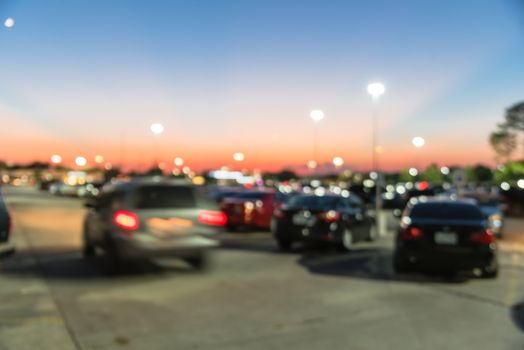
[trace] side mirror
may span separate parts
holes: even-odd
[[[92,198],[87,200],[84,203],[84,207],[93,209],[97,209],[99,206],[97,200],[96,200]]]
[[[402,216],[402,210],[398,209],[394,209],[392,214],[393,214],[394,217],[398,219],[400,219]]]

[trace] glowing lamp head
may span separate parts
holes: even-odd
[[[414,177],[418,175],[418,170],[415,168],[410,168],[409,170],[409,174]]]
[[[75,158],[75,164],[80,167],[86,166],[87,164],[87,159],[85,157],[79,156]]]
[[[245,155],[244,154],[240,152],[237,152],[233,154],[233,158],[234,160],[239,162],[244,161],[245,157]]]
[[[312,110],[310,114],[311,119],[316,123],[317,123],[324,119],[324,112],[320,110]]]
[[[54,164],[58,164],[62,162],[62,157],[60,155],[56,154],[55,154],[51,156],[51,162]]]
[[[382,83],[378,82],[376,82],[368,85],[367,90],[369,94],[374,98],[372,99],[378,99],[385,91],[385,87]]]
[[[96,155],[94,159],[97,164],[100,164],[104,162],[104,157],[100,155]]]
[[[317,168],[317,164],[318,165],[316,161],[312,160],[311,160],[307,162],[307,166],[309,169],[313,169]]]
[[[177,157],[175,158],[174,159],[174,165],[178,167],[182,166],[183,164],[184,166],[184,161],[181,157]]]
[[[425,139],[421,137],[417,136],[419,137],[415,137],[412,139],[412,143],[416,148],[420,148],[424,146],[425,144]]]
[[[7,18],[4,22],[4,26],[7,28],[12,28],[14,26],[14,22],[15,23],[13,18]]]
[[[163,133],[164,131],[164,127],[162,124],[158,123],[152,123],[150,127],[151,132],[156,136],[157,136]]]
[[[334,166],[339,167],[343,165],[344,164],[344,160],[340,157],[334,157],[332,161],[334,165]]]

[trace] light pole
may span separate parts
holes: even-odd
[[[235,152],[233,155],[233,160],[239,163],[239,170],[242,171],[242,168],[241,163],[245,160],[245,156],[244,153],[240,152]]]
[[[412,143],[415,148],[415,166],[418,171],[419,175],[421,173],[422,169],[420,169],[419,162],[419,149],[421,149],[425,144],[425,139],[419,136],[412,138]]]
[[[155,123],[151,124],[150,129],[153,134],[155,138],[155,142],[154,147],[155,147],[154,152],[155,153],[154,157],[155,157],[154,161],[155,167],[158,167],[158,138],[164,131],[164,127],[162,124],[158,123]]]
[[[15,22],[14,19],[9,17],[10,18],[7,18],[4,22],[4,26],[7,28],[11,28],[13,27]]]
[[[377,106],[379,97],[385,92],[385,86],[379,82],[375,82],[368,85],[367,88],[368,93],[372,96],[374,104],[372,120],[372,169],[377,175],[375,182],[375,213],[377,232],[380,236],[384,234],[383,225],[385,225],[380,215],[382,207],[381,188],[381,176],[379,171],[377,151],[378,139],[378,115]]]
[[[324,119],[324,112],[321,110],[312,110],[310,113],[310,118],[313,120],[314,124],[314,139],[313,141],[314,145],[313,160],[316,164],[314,168],[318,166],[319,162],[318,157],[318,123]]]
[[[338,157],[334,157],[332,161],[334,166],[338,169],[339,168],[344,164],[344,162],[343,158],[336,156]]]
[[[75,164],[79,167],[85,167],[87,164],[87,160],[86,158],[82,156],[79,156],[75,158]]]

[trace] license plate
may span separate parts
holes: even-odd
[[[193,225],[193,223],[189,220],[178,218],[152,218],[147,221],[147,225],[150,233],[155,236],[163,239],[176,236],[184,236],[188,234]]]
[[[314,225],[316,221],[315,217],[308,215],[304,213],[298,213],[293,216],[293,224],[300,226],[312,226]]]
[[[458,243],[458,237],[456,233],[452,232],[436,232],[434,236],[435,243],[445,245],[457,245]]]

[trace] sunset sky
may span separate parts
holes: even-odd
[[[470,1],[226,0],[118,1],[0,0],[0,159],[17,162],[48,161],[52,154],[60,154],[70,164],[80,154],[91,160],[98,153],[114,164],[124,163],[129,169],[151,167],[158,142],[158,158],[171,164],[174,156],[182,156],[192,168],[205,169],[234,164],[232,154],[237,151],[245,152],[244,167],[275,170],[304,164],[313,157],[314,124],[309,117],[311,109],[323,109],[326,118],[318,124],[318,160],[326,162],[340,155],[351,169],[370,168],[372,100],[365,90],[368,83],[381,80],[387,87],[377,106],[380,123],[379,144],[385,148],[380,160],[381,168],[390,170],[413,166],[416,156],[411,140],[415,135],[424,137],[427,143],[418,156],[422,163],[456,164],[493,163],[493,154],[487,142],[488,134],[501,119],[505,108],[524,99],[524,7],[522,2],[483,0]],[[156,121],[165,125],[165,132],[155,140],[148,127]],[[12,29],[2,26],[8,16],[16,20]]]

